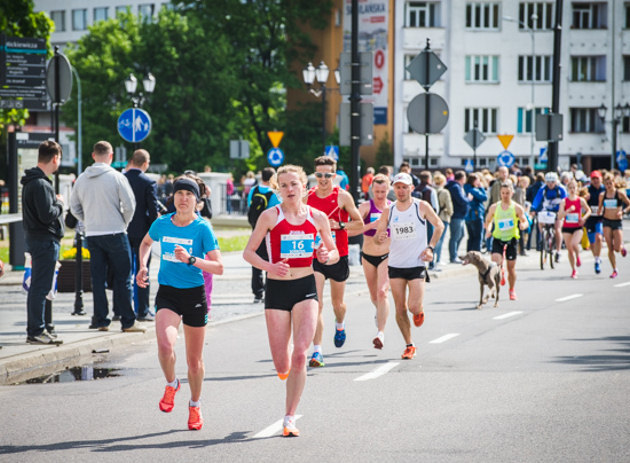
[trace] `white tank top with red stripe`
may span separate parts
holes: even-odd
[[[276,206],[278,214],[277,220],[275,226],[270,230],[266,236],[266,244],[271,263],[275,263],[288,258],[287,264],[292,268],[303,267],[311,267],[314,256],[314,245],[317,232],[317,228],[314,221],[311,208],[307,205],[308,211],[307,217],[302,224],[296,225],[289,223],[284,215],[281,205]]]

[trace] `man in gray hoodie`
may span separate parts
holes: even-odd
[[[113,152],[111,144],[105,141],[99,141],[94,146],[92,156],[95,162],[82,173],[76,181],[71,195],[70,206],[73,215],[84,223],[90,257],[94,312],[91,327],[108,332],[110,323],[107,297],[105,291],[105,287],[108,268],[113,275],[113,305],[114,313],[120,316],[123,332],[142,332],[147,331],[137,323],[132,306],[131,252],[126,230],[134,214],[135,200],[133,192],[125,176],[111,167]]]

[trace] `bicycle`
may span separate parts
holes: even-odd
[[[556,213],[549,211],[542,211],[538,213],[538,221],[541,225],[542,231],[542,236],[540,246],[540,267],[543,271],[548,257],[549,264],[552,269],[554,268],[553,252],[555,247],[556,235],[555,227]]]

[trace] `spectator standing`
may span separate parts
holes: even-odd
[[[131,252],[126,230],[133,217],[135,206],[134,193],[126,177],[111,167],[113,152],[111,144],[105,141],[99,141],[94,146],[92,156],[95,162],[78,177],[72,192],[70,204],[72,214],[84,223],[90,256],[90,264],[92,283],[94,312],[91,327],[103,331],[108,331],[110,323],[107,297],[105,290],[106,277],[108,269],[113,273],[113,310],[120,318],[123,332],[142,332],[147,331],[138,324],[132,307]]]
[[[253,230],[259,218],[263,211],[277,205],[281,202],[274,190],[277,189],[276,178],[276,172],[271,166],[263,169],[261,176],[262,183],[251,189],[247,198],[248,212],[248,220]],[[260,303],[264,302],[264,283],[262,270],[252,265],[252,273],[251,288],[255,298],[253,303]],[[269,259],[267,251],[266,241],[263,240],[255,252],[267,262]]]
[[[403,161],[400,166],[399,168],[399,172],[402,173],[406,173],[411,176],[413,184],[414,189],[418,187],[419,186],[421,182],[419,178],[413,174],[410,165],[407,161]]]
[[[62,219],[63,209],[63,197],[55,193],[49,176],[58,170],[61,161],[62,151],[61,146],[53,141],[44,141],[39,145],[37,166],[27,170],[21,180],[22,188],[22,210],[26,249],[32,256],[31,283],[27,298],[27,344],[59,344],[63,342],[52,335],[46,330],[45,319],[46,295],[50,292],[60,248],[60,241],[64,234],[64,227]]]
[[[434,176],[434,185],[435,185],[438,198],[439,208],[439,216],[444,225],[444,230],[437,243],[435,249],[434,267],[437,271],[437,267],[440,262],[442,247],[446,231],[450,224],[451,218],[453,214],[453,205],[450,193],[445,187],[446,183],[446,179],[444,175],[437,171]]]
[[[228,214],[232,214],[232,196],[234,193],[235,189],[233,181],[233,176],[230,172],[229,174],[226,183],[226,209]]]
[[[362,177],[361,188],[363,194],[365,199],[368,200],[369,198],[369,192],[374,176],[375,171],[373,167],[368,167],[365,175]]]
[[[134,152],[128,164],[128,170],[124,173],[130,185],[134,195],[136,205],[133,217],[127,228],[127,232],[132,254],[132,275],[136,275],[140,267],[139,254],[139,247],[150,226],[158,217],[157,183],[145,174],[150,164],[150,153],[142,148]],[[153,321],[154,317],[150,311],[150,288],[148,280],[145,287],[139,287],[134,278],[133,293],[135,311],[138,321]],[[147,268],[150,264],[151,256],[149,255]]]
[[[464,235],[465,218],[467,214],[471,198],[464,193],[464,186],[466,178],[466,174],[462,169],[454,173],[454,179],[448,182],[446,187],[451,195],[453,206],[453,214],[451,218],[451,232],[449,242],[449,257],[451,263],[461,263],[461,261],[457,256],[457,252]]]
[[[509,179],[509,171],[507,167],[501,166],[497,170],[495,176],[495,181],[491,184],[490,188],[489,197],[489,201],[488,205],[492,205],[501,200],[500,190],[503,183]]]
[[[349,190],[349,179],[342,166],[339,166],[339,167],[336,172],[337,174],[340,178],[340,188],[347,191]]]
[[[471,198],[465,221],[468,234],[467,251],[481,251],[481,247],[484,229],[485,207],[484,205],[488,198],[486,191],[481,185],[480,175],[476,173],[471,173],[468,177],[464,190]]]
[[[518,179],[517,185],[515,189],[513,200],[518,204],[522,206],[525,212],[526,219],[528,217],[529,211],[529,207],[526,200],[527,190],[529,186],[530,182],[530,178],[525,175],[521,175]],[[530,227],[526,228],[528,229],[523,229],[520,234],[519,241],[519,255],[526,256],[525,249],[525,243],[528,239],[527,235],[529,234]],[[528,221],[529,224],[529,218]]]

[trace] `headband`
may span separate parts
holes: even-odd
[[[174,183],[173,188],[174,193],[180,190],[186,190],[191,192],[195,195],[197,200],[200,200],[200,192],[198,184],[193,180],[186,178],[181,178]]]

